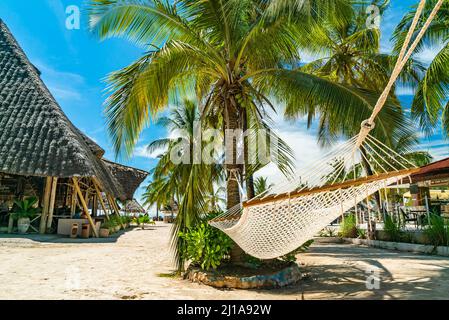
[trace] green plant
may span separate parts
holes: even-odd
[[[427,237],[432,245],[436,246],[447,245],[449,244],[449,224],[444,218],[440,216],[435,214],[431,214],[429,219],[430,223],[424,232]]]
[[[110,221],[105,221],[101,224],[101,228],[103,229],[107,229],[111,230],[112,226],[112,222]]]
[[[356,238],[358,234],[357,230],[356,219],[355,215],[353,214],[349,214],[351,215],[346,216],[343,220],[340,227],[340,233],[341,237],[346,238]]]
[[[13,211],[11,214],[14,219],[29,218],[36,216],[38,213],[38,208],[34,207],[38,200],[36,197],[30,197],[30,198],[19,201],[19,200],[14,201],[14,206]]]
[[[388,237],[389,241],[399,242],[403,240],[404,232],[402,231],[402,227],[400,222],[395,222],[393,218],[389,215],[385,216],[384,226],[384,230]]]
[[[359,239],[365,239],[367,238],[367,234],[366,230],[358,228],[357,229],[357,234]]]
[[[178,235],[185,243],[185,249],[182,253],[186,260],[190,260],[192,264],[196,265],[205,270],[216,269],[224,260],[228,259],[232,243],[231,239],[226,235],[217,229],[212,227],[207,222],[203,222],[198,225],[190,229],[186,232],[179,232]]]
[[[281,260],[287,262],[295,262],[296,260],[296,256],[301,253],[303,253],[309,250],[310,246],[313,244],[314,240],[309,240],[298,248],[290,253],[280,257]]]

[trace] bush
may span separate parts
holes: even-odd
[[[436,246],[449,245],[449,224],[444,218],[440,216],[435,214],[430,214],[430,223],[424,232],[427,237],[432,245]]]
[[[185,232],[179,232],[178,236],[185,241],[186,248],[183,250],[182,254],[185,259],[191,261],[191,263],[198,266],[204,270],[208,270],[211,268],[216,269],[221,263],[229,258],[230,251],[232,247],[232,240],[226,235],[217,229],[212,227],[205,221]]]
[[[356,218],[354,214],[350,214],[344,218],[344,220],[341,225],[340,229],[340,233],[341,237],[346,238],[356,238],[358,235],[356,220]]]
[[[384,224],[384,230],[387,236],[389,241],[399,242],[403,240],[404,234],[402,230],[401,224],[399,222],[395,222],[391,216],[386,214]]]
[[[357,234],[359,239],[367,239],[367,232],[366,230],[357,228]]]

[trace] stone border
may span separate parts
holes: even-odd
[[[424,254],[431,254],[449,257],[449,247],[441,246],[436,247],[432,245],[413,244],[409,243],[390,242],[386,241],[374,240],[358,239],[344,238],[345,242],[350,243],[357,245],[364,245],[379,248],[406,252],[410,252]]]
[[[302,277],[299,266],[296,264],[285,268],[275,273],[264,275],[257,275],[246,277],[223,276],[214,274],[213,271],[210,272],[192,268],[185,274],[184,278],[196,283],[200,283],[217,288],[251,289],[268,289],[284,287],[298,282]]]

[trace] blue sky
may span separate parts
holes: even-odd
[[[144,52],[144,48],[139,48],[122,39],[113,39],[101,42],[86,31],[86,17],[82,15],[81,30],[68,30],[65,26],[65,8],[70,5],[78,5],[82,8],[83,0],[37,0],[31,1],[1,0],[0,5],[0,16],[7,24],[33,63],[41,70],[43,79],[65,112],[74,124],[105,149],[107,158],[115,160],[102,112],[102,105],[105,98],[104,92],[105,84],[102,80],[107,74],[123,67],[135,60]],[[294,150],[307,150],[314,149],[319,154],[313,129],[309,132],[305,128],[304,122],[300,120],[294,123],[287,123],[279,116],[278,129],[285,140],[294,144]],[[130,159],[119,159],[121,163],[148,170],[155,166],[156,160],[145,152],[144,146],[156,138],[166,136],[166,131],[153,125],[143,132],[134,156]],[[386,13],[381,21],[382,37],[382,49],[387,52],[391,47],[389,40],[392,30],[402,17],[409,6],[415,4],[417,0],[392,0],[390,9]],[[430,151],[437,158],[449,156],[449,149],[447,143],[439,133],[430,139],[423,139],[423,149]],[[425,62],[430,61],[438,48],[427,48],[419,57]],[[405,107],[411,102],[410,92],[403,91],[401,97]],[[263,174],[274,177],[276,173],[273,168],[267,168]],[[139,189],[138,198],[143,191]]]

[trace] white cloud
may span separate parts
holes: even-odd
[[[50,91],[58,101],[67,100],[74,101],[81,101],[83,97],[82,92],[85,85],[85,79],[81,75],[74,73],[62,71],[57,70],[49,66],[45,63],[38,59],[31,60],[41,73],[41,77],[46,84]]]
[[[82,100],[82,96],[81,95],[78,91],[65,88],[61,87],[56,87],[51,85],[47,85],[50,91],[53,95],[57,101],[67,100],[74,101],[78,101]]]
[[[166,150],[160,149],[156,150],[153,152],[149,152],[148,147],[146,146],[139,146],[135,148],[133,156],[138,157],[150,159],[157,159],[159,155],[160,155]]]

